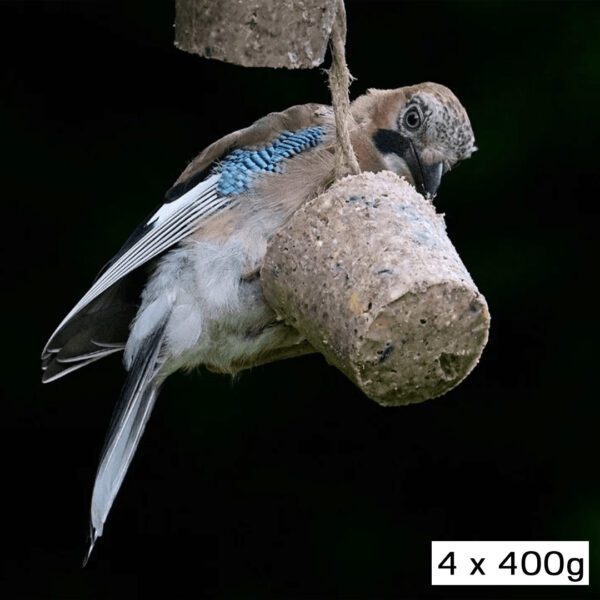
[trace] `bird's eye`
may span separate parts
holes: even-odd
[[[407,128],[411,130],[415,130],[419,128],[422,122],[421,115],[419,111],[415,106],[406,112],[404,116],[404,124]]]

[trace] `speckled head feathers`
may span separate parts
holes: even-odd
[[[352,103],[352,113],[358,124],[369,127],[373,131],[380,129],[396,131],[401,135],[412,140],[418,150],[424,154],[425,158],[430,154],[443,161],[447,168],[469,157],[476,150],[473,131],[466,111],[452,91],[443,85],[428,82],[391,90],[382,90],[372,89]],[[419,127],[410,129],[410,125],[417,123],[420,119]]]

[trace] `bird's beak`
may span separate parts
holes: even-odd
[[[373,136],[373,141],[375,146],[383,155],[394,154],[401,158],[405,162],[409,169],[416,189],[421,194],[427,198],[431,199],[435,197],[440,184],[443,172],[443,162],[433,162],[422,159],[411,140],[402,136],[396,131],[384,129],[378,129]]]
[[[422,164],[422,181],[418,187],[418,191],[427,198],[432,199],[436,196],[438,189],[440,185],[443,172],[443,162],[437,162],[429,165]]]
[[[405,159],[411,172],[417,191],[425,197],[432,200],[436,195],[440,185],[443,172],[443,164],[441,161],[437,162],[427,163],[421,159],[414,146],[411,141],[410,146],[410,151]]]

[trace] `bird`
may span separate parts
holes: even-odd
[[[335,179],[335,119],[332,107],[313,103],[293,106],[281,112],[270,113],[248,127],[229,134],[210,145],[191,161],[165,195],[164,203],[135,230],[52,334],[42,352],[43,383],[52,381],[107,356],[122,352],[126,379],[109,428],[95,478],[90,509],[90,543],[86,561],[103,532],[107,517],[137,448],[163,382],[172,372],[200,367],[232,376],[250,367],[315,351],[300,333],[278,318],[263,297],[259,271],[270,238],[301,205],[325,191]],[[430,201],[436,196],[443,175],[476,151],[473,131],[466,111],[451,89],[429,82],[388,90],[371,89],[350,104],[350,137],[361,171],[391,170],[405,179]]]

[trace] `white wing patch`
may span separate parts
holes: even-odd
[[[111,264],[63,320],[50,338],[42,354],[44,356],[56,349],[52,348],[52,340],[68,321],[110,287],[129,273],[191,234],[201,221],[209,217],[232,202],[232,198],[220,195],[217,188],[221,175],[215,174],[200,183],[177,199],[162,206],[149,220],[144,227],[149,229]]]

